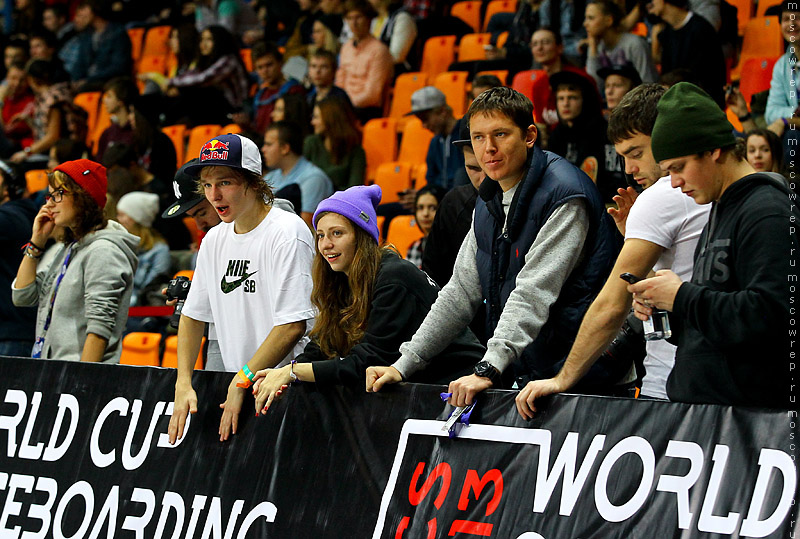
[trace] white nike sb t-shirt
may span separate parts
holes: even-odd
[[[252,357],[274,326],[303,320],[307,321],[306,334],[279,365],[283,365],[302,352],[308,342],[308,334],[313,327],[314,311],[310,298],[312,288],[311,265],[314,254],[314,240],[310,230],[303,220],[295,214],[274,207],[256,228],[246,234],[236,234],[232,223],[222,223],[211,229],[202,241],[190,291],[182,313],[196,320],[214,323],[225,369],[231,372],[237,371]]]
[[[699,205],[678,189],[671,186],[670,175],[662,178],[639,195],[631,209],[626,224],[626,239],[643,239],[665,248],[652,270],[671,269],[684,281],[690,281],[692,276],[694,251],[702,231],[708,220],[711,204]],[[666,381],[673,367],[676,347],[665,340],[646,341],[647,356],[644,361],[646,371],[641,390],[642,395],[667,399],[666,388]]]

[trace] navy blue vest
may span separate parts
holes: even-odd
[[[525,257],[543,225],[557,208],[569,200],[579,198],[585,201],[590,222],[583,260],[570,274],[549,314],[548,319],[537,337],[525,350],[516,366],[517,376],[527,379],[549,378],[557,374],[557,367],[570,350],[584,313],[606,280],[613,266],[619,247],[613,222],[607,214],[599,192],[588,176],[564,159],[555,154],[535,148],[531,153],[529,167],[514,196],[508,215],[509,227],[503,232],[505,217],[502,206],[502,192],[497,182],[486,180],[481,186],[475,210],[474,229],[477,242],[476,260],[487,314],[487,335],[493,334],[508,297],[515,287],[516,277],[525,263]]]

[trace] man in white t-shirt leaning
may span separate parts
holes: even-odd
[[[572,348],[562,369],[554,378],[529,382],[516,398],[516,406],[521,416],[527,419],[533,416],[535,400],[550,394],[566,391],[577,383],[613,340],[630,310],[632,298],[619,274],[627,272],[644,279],[651,270],[671,269],[685,280],[691,278],[695,246],[708,219],[709,207],[699,205],[671,186],[669,177],[661,178],[662,172],[652,154],[650,140],[657,113],[657,103],[666,90],[658,84],[645,84],[635,88],[625,95],[610,117],[608,132],[618,154],[625,158],[625,170],[646,190],[637,197],[632,187],[615,198],[620,208],[610,210],[626,240],[607,282],[587,311]],[[640,395],[652,398],[666,399],[666,381],[674,363],[676,347],[663,340],[646,342],[645,374]]]
[[[285,364],[301,352],[307,343],[314,316],[310,297],[312,285],[311,264],[314,252],[314,240],[310,230],[298,215],[273,206],[270,187],[262,178],[261,156],[254,142],[239,135],[221,135],[210,140],[201,149],[199,163],[186,168],[187,174],[198,176],[198,184],[222,221],[205,236],[200,248],[191,289],[182,312],[178,334],[178,378],[176,383],[174,411],[169,426],[170,443],[182,437],[187,414],[196,412],[197,397],[191,383],[193,366],[201,345],[204,323],[211,322],[215,324],[225,370],[236,373],[229,385],[219,429],[221,442],[236,432],[242,403],[256,371]]]

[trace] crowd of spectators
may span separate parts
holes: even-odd
[[[208,365],[235,373],[220,429],[222,440],[235,430],[242,399],[239,389],[255,382],[260,412],[296,378],[351,383],[371,365],[381,365],[365,381],[375,389],[425,371],[453,338],[484,347],[476,371],[456,381],[452,402],[465,405],[482,389],[545,379],[559,382],[525,389],[519,413],[530,417],[535,397],[568,388],[624,396],[645,381],[646,397],[684,399],[685,390],[666,391],[676,349],[651,350],[623,370],[598,360],[635,301],[644,319],[653,305],[674,305],[643,285],[628,290],[615,276],[621,266],[643,278],[653,269],[673,270],[693,296],[679,295],[679,309],[697,334],[705,327],[693,310],[709,275],[692,277],[690,249],[682,244],[679,266],[671,254],[684,239],[679,233],[664,240],[641,222],[648,216],[631,208],[644,187],[638,207],[666,211],[655,195],[672,189],[650,148],[657,101],[670,86],[701,105],[701,115],[718,128],[717,145],[699,144],[696,151],[718,177],[737,182],[748,171],[783,173],[792,169],[797,120],[795,3],[776,4],[785,50],[777,50],[770,89],[751,97],[728,80],[741,44],[728,36],[737,23],[725,1],[519,0],[514,12],[496,14],[485,21],[491,38],[481,59],[454,63],[450,69],[467,71],[466,112],[431,78],[411,95],[393,91],[398,75],[422,70],[423,45],[429,37],[472,31],[440,0],[196,0],[132,6],[107,0],[17,2],[3,43],[3,78],[0,84],[0,219],[8,221],[17,250],[28,240],[23,256],[4,245],[2,309],[16,330],[0,334],[0,353],[78,360],[119,360],[123,331],[143,327],[126,319],[126,307],[163,304],[159,291],[175,270],[195,268],[200,279],[190,300],[179,358],[191,358],[204,332],[211,343]],[[425,169],[407,189],[391,194],[363,187],[376,180],[365,147],[397,141],[364,141],[364,124],[385,117],[399,95],[408,114],[397,123],[418,122],[432,134],[425,158],[410,164]],[[421,268],[433,279],[406,324],[378,347],[385,310],[397,308],[377,291],[387,284],[399,301],[404,285],[425,280]],[[170,26],[166,69],[146,72],[136,66],[131,30]],[[393,216],[412,214],[420,238],[399,247],[413,266],[376,246],[380,215],[384,239]],[[204,159],[177,171],[185,148],[163,129],[174,125],[227,127],[183,160]],[[357,356],[341,376],[326,369],[267,371],[305,348],[306,361]],[[257,297],[268,298],[273,314],[238,345],[230,345],[235,320],[257,310]],[[276,277],[265,275],[274,257],[298,294],[289,303],[270,295]],[[96,91],[111,123],[100,133],[92,132],[94,117],[79,100]],[[47,192],[25,193],[25,172],[50,170]],[[613,306],[613,331],[602,332],[582,318]],[[750,403],[740,390],[709,393],[708,402]],[[246,237],[271,243],[259,247],[260,263],[248,267]],[[75,318],[80,332],[55,346],[53,337]],[[689,145],[659,150],[667,162],[690,155]],[[523,93],[509,88],[522,71],[536,77]],[[190,411],[193,391],[183,386],[175,402]],[[280,250],[288,234],[301,247],[290,257]],[[722,138],[724,111],[741,125]],[[230,301],[225,282],[254,297]],[[281,354],[265,354],[261,344],[277,341]],[[223,274],[223,298],[210,291]],[[592,337],[605,345],[594,350],[581,340]],[[662,219],[684,233],[678,217]],[[703,228],[694,221],[691,247]],[[448,373],[439,373],[415,379],[443,380]],[[99,285],[115,290],[107,297],[96,292]],[[687,200],[669,206],[681,214]],[[638,256],[642,264],[619,265]],[[170,435],[183,429],[177,418]],[[786,403],[762,398],[760,405]],[[703,202],[719,202],[721,191]],[[631,120],[631,111],[650,114]],[[461,364],[448,374],[464,374]]]

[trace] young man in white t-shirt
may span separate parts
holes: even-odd
[[[625,161],[625,169],[644,190],[638,197],[632,187],[615,196],[619,208],[609,210],[626,240],[607,282],[587,311],[563,368],[554,378],[529,382],[516,398],[516,405],[521,417],[528,419],[533,417],[535,400],[550,394],[566,391],[577,383],[616,336],[631,308],[632,297],[620,275],[627,272],[644,279],[651,270],[670,269],[687,280],[692,276],[694,248],[708,219],[709,208],[698,204],[671,186],[669,177],[662,178],[662,172],[652,153],[650,140],[657,113],[657,103],[666,90],[658,84],[639,85],[625,95],[610,117],[608,132],[617,152]],[[674,363],[676,347],[663,340],[646,342],[645,374],[640,396],[666,399],[666,381]]]
[[[310,299],[312,285],[311,274],[314,240],[309,229],[298,215],[272,206],[272,193],[268,184],[263,181],[260,151],[252,141],[239,135],[221,135],[207,142],[201,149],[200,162],[187,168],[187,174],[198,176],[198,184],[222,221],[206,235],[200,249],[191,289],[182,312],[178,334],[178,377],[176,385],[174,410],[169,427],[170,443],[182,436],[187,414],[196,412],[197,397],[191,383],[194,362],[199,352],[205,323],[214,322],[226,371],[237,373],[229,384],[219,429],[221,442],[236,433],[239,413],[247,390],[258,370],[284,364],[303,351],[315,315]]]

